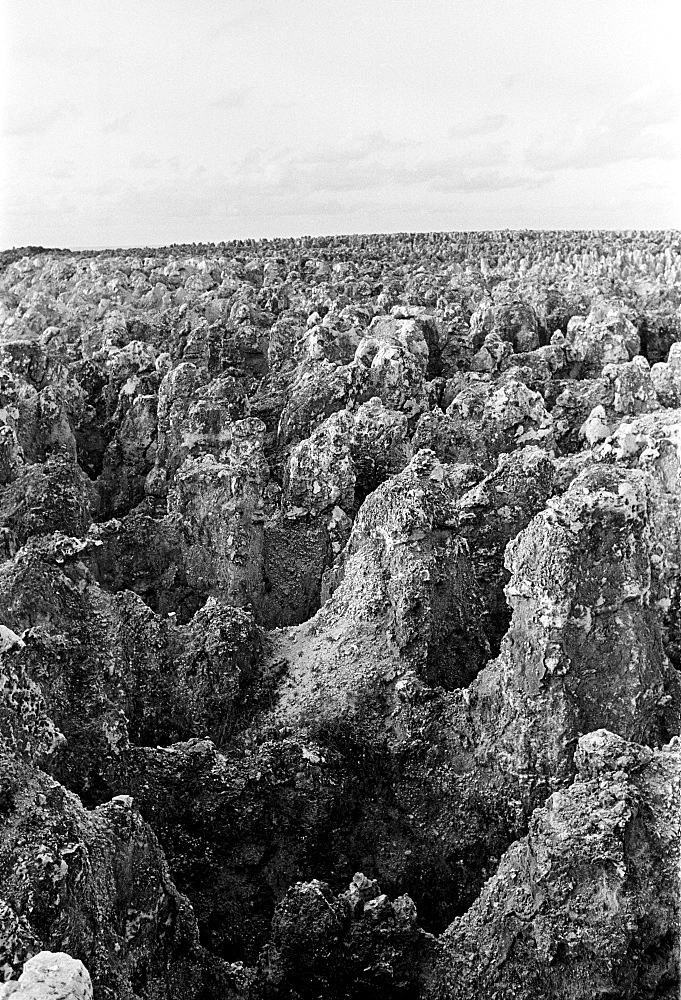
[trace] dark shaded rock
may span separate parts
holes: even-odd
[[[498,870],[469,911],[450,926],[434,947],[435,958],[427,960],[422,996],[428,998],[497,996],[567,998],[590,998],[596,994],[632,998],[672,997],[678,986],[678,894],[676,886],[678,859],[680,800],[678,741],[656,752],[600,730],[581,738],[576,756],[578,771],[574,785],[554,795],[534,814],[527,837],[511,847],[502,860]]]
[[[380,998],[417,997],[421,954],[430,942],[416,924],[416,908],[409,896],[402,896],[392,902],[379,889],[377,883],[358,872],[347,891],[335,897],[325,883],[316,881],[295,884],[278,905],[272,921],[272,939],[261,956],[258,966],[265,983],[265,996],[280,997],[296,996],[313,998],[320,995],[341,998],[362,990]]]
[[[413,438],[413,447],[428,447],[435,451],[441,461],[478,464],[491,471],[495,466],[499,455],[529,444],[536,444],[548,450],[553,446],[553,421],[540,394],[530,388],[518,376],[516,369],[510,369],[495,381],[473,375],[455,396],[444,415],[435,410],[421,417]]]
[[[188,458],[177,472],[168,500],[168,511],[180,525],[180,542],[184,571],[189,585],[199,591],[217,595],[228,603],[238,606],[257,603],[264,587],[263,573],[264,523],[263,494],[269,475],[268,465],[263,453],[264,424],[254,417],[234,422],[231,428],[231,442],[221,462],[208,453],[197,459]]]
[[[240,748],[218,753],[209,740],[180,743],[166,749],[129,749],[121,755],[110,778],[116,787],[130,792],[160,839],[178,885],[187,890],[197,913],[203,944],[229,960],[244,959],[253,963],[268,937],[270,922],[276,903],[303,872],[316,868],[332,871],[339,855],[338,830],[353,799],[352,783],[339,766],[337,756],[313,744],[286,738],[262,743],[252,750]]]
[[[532,306],[525,302],[517,301],[495,307],[492,325],[492,332],[497,332],[502,339],[511,343],[516,353],[532,351],[540,346],[540,329],[537,315]]]
[[[174,998],[219,995],[210,989],[211,974],[204,970],[215,964],[200,948],[195,919],[188,901],[174,887],[156,839],[127,796],[119,796],[91,813],[84,809],[77,798],[45,775],[3,752],[2,771],[18,788],[11,812],[5,814],[0,835],[0,894],[6,902],[3,922],[11,937],[3,938],[3,956],[16,976],[27,958],[41,949],[63,950],[84,963],[91,975],[97,996],[128,998]]]
[[[502,456],[496,470],[462,496],[458,503],[463,533],[468,541],[473,572],[484,607],[484,628],[493,656],[498,653],[500,644],[510,622],[511,612],[505,598],[505,587],[511,576],[504,566],[504,555],[507,544],[526,528],[534,516],[544,507],[554,490],[554,467],[547,454],[539,448],[530,446]]]
[[[112,596],[99,590],[79,558],[85,543],[57,536],[41,544],[33,541],[0,570],[0,616],[23,632],[23,642],[9,653],[8,669],[37,683],[36,696],[48,699],[50,714],[67,740],[50,756],[49,771],[92,803],[107,797],[107,775],[129,742],[153,746],[208,733],[219,743],[234,736],[270,693],[276,674],[258,669],[265,640],[249,614],[210,600],[187,625],[175,626],[173,618],[161,619],[128,590]]]
[[[310,521],[306,519],[286,519],[278,516],[265,524],[264,561],[264,590],[258,601],[257,608],[258,619],[268,628],[296,625],[309,619],[319,608],[324,595],[323,584],[324,576],[346,543],[351,529],[351,520],[340,507],[334,507],[329,514]]]
[[[99,498],[91,483],[77,465],[67,457],[57,455],[49,458],[45,463],[24,466],[15,480],[0,491],[0,522],[3,539],[5,557],[11,557],[30,537],[47,535],[59,530],[71,536],[81,537],[86,534],[98,510]]]
[[[92,526],[88,535],[88,545],[81,558],[97,583],[106,591],[116,593],[128,589],[140,596],[151,609],[162,616],[175,612],[182,623],[187,622],[205,601],[206,593],[193,587],[188,583],[181,543],[180,526],[175,518],[158,519],[142,513],[134,513]]]

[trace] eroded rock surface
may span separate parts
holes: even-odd
[[[0,998],[12,996],[19,1000],[92,1000],[93,995],[91,978],[85,966],[79,961],[62,952],[55,953],[42,951],[28,960],[18,981],[0,986]]]
[[[91,813],[83,808],[78,798],[23,758],[3,748],[1,753],[2,781],[2,830],[0,834],[0,890],[3,937],[0,947],[4,977],[19,974],[26,960],[42,950],[65,951],[85,964],[95,985],[95,995],[128,997],[150,995],[164,997],[197,996],[201,993],[205,962],[199,942],[194,915],[186,898],[177,893],[154,834],[140,816],[129,797],[117,796]],[[36,984],[54,979],[40,972],[45,967],[35,961],[26,968],[20,980],[19,996],[42,996]]]
[[[39,953],[57,952],[54,986],[87,995],[86,968],[95,998],[274,1000],[319,996],[584,998],[598,996],[669,1000],[678,993],[679,733],[681,729],[681,246],[677,234],[468,234],[313,239],[87,254],[35,251],[0,254],[0,965],[9,995],[50,987]]]
[[[672,997],[678,986],[677,940],[679,931],[678,856],[681,783],[678,740],[658,750],[626,742],[603,729],[582,737],[576,753],[577,777],[571,788],[553,793],[545,806],[534,813],[527,836],[512,846],[470,910],[447,929],[426,965],[424,998],[488,996],[578,998],[608,995],[630,998]]]

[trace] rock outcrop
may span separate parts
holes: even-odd
[[[356,872],[347,891],[335,897],[324,882],[298,883],[289,890],[276,909],[272,922],[272,937],[259,959],[259,969],[268,995],[281,997],[322,995],[337,998],[364,993],[390,998],[414,997],[419,977],[421,952],[425,950],[427,936],[418,928],[416,909],[411,899],[405,894],[392,902],[380,890],[377,883]]]
[[[195,918],[188,901],[175,889],[157,840],[128,797],[117,796],[91,813],[83,808],[78,799],[51,778],[4,753],[2,761],[3,787],[3,824],[0,839],[0,897],[5,901],[3,953],[4,972],[19,974],[26,959],[42,949],[65,951],[82,961],[91,975],[96,995],[128,997],[142,995],[172,998],[202,996],[204,966],[210,969],[199,944]]]
[[[371,995],[418,1000],[610,996],[670,1000],[678,987],[679,734],[681,730],[681,245],[677,233],[428,234],[310,238],[87,254],[37,249],[0,254],[0,959],[5,995],[78,995],[129,1000],[264,1000]]]
[[[679,902],[678,897],[679,830],[681,782],[678,739],[658,751],[627,742],[602,729],[581,738],[576,754],[577,776],[572,787],[552,795],[545,806],[534,814],[527,837],[512,846],[470,910],[449,927],[437,942],[434,956],[426,962],[424,998],[439,998],[492,996],[574,998],[613,995],[629,998],[673,997],[678,985]]]
[[[42,951],[28,960],[18,981],[7,983],[0,987],[0,999],[11,996],[18,1000],[93,1000],[92,984],[88,971],[81,962],[62,952],[55,953]]]

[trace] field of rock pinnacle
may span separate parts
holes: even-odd
[[[499,231],[284,239],[81,252],[33,247],[0,252],[0,997],[89,1000],[679,1000],[681,770],[681,232]]]

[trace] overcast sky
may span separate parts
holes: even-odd
[[[64,246],[141,245],[265,236],[382,231],[506,228],[681,228],[681,2],[675,0],[271,0],[1,0],[2,90],[0,177],[0,248],[32,244]]]

